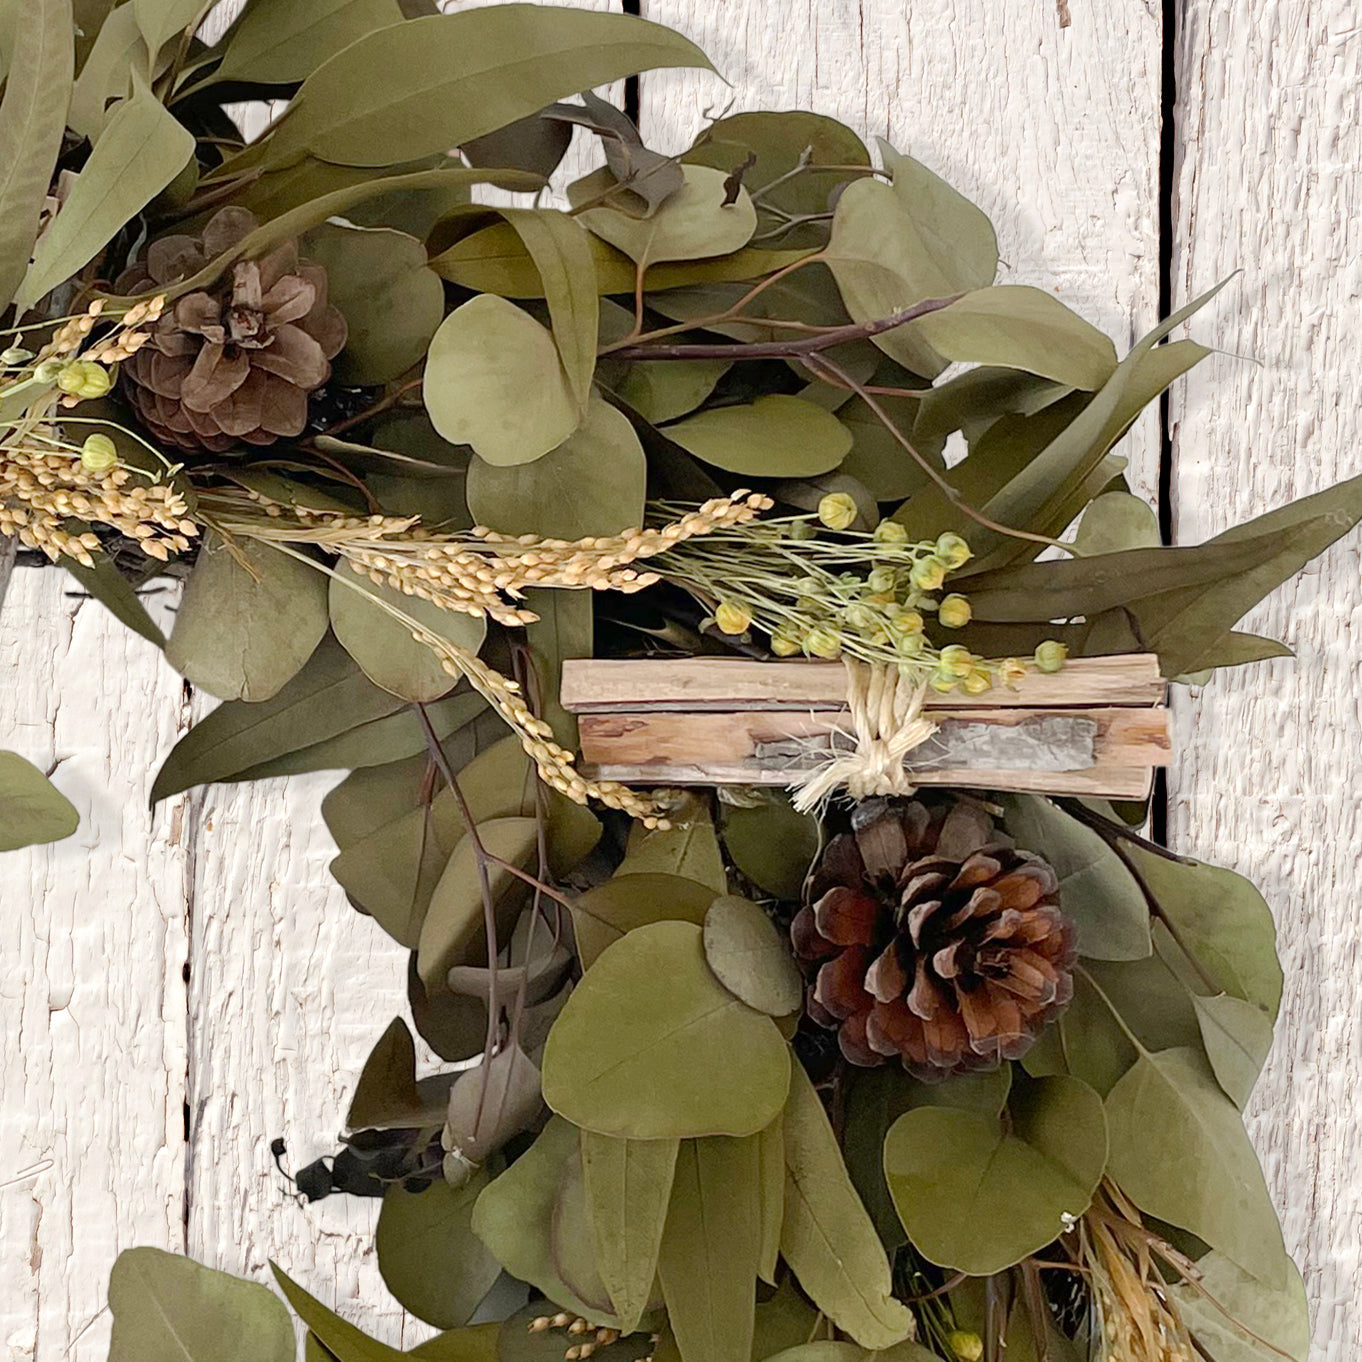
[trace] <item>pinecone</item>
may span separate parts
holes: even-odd
[[[241,442],[260,446],[303,434],[308,418],[308,395],[330,378],[330,361],[345,344],[347,324],[339,311],[327,302],[327,278],[324,268],[299,258],[296,242],[287,242],[258,260],[241,260],[209,290],[184,294],[155,323],[151,340],[121,366],[122,388],[146,427],[161,441],[183,448],[222,452]],[[199,238],[172,235],[151,243],[145,260],[133,264],[115,283],[122,294],[149,294],[194,274],[209,261],[237,244],[257,225],[249,211],[230,206],[216,213]]]
[[[860,804],[852,815],[852,831],[833,838],[809,880],[805,902],[790,927],[794,949],[811,981],[806,1009],[813,1022],[837,1031],[841,1052],[853,1065],[874,1066],[897,1054],[910,1072],[924,1080],[997,1066],[1002,1059],[1018,1059],[1072,998],[1071,970],[1077,955],[1073,925],[1057,908],[1057,876],[1044,860],[1013,848],[984,810],[968,802],[930,806],[918,801],[874,799]]]

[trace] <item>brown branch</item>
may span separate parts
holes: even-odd
[[[961,295],[929,300],[881,319],[832,328],[819,335],[791,341],[718,344],[696,344],[688,343],[672,345],[650,344],[627,345],[601,352],[617,359],[642,360],[730,359],[739,361],[772,358],[796,358],[812,355],[846,342],[873,337],[945,308],[956,302]]]

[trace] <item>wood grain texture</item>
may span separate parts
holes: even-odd
[[[1246,271],[1197,331],[1222,349],[1173,398],[1177,537],[1191,543],[1244,518],[1362,471],[1362,420],[1355,379],[1362,365],[1362,109],[1362,29],[1354,0],[1244,6],[1217,0],[1187,0],[1177,49],[1179,162],[1176,185],[1175,306],[1238,268]],[[1356,906],[1362,813],[1356,776],[1362,733],[1358,702],[1358,625],[1362,625],[1358,536],[1351,536],[1252,614],[1244,626],[1283,637],[1299,658],[1221,674],[1203,691],[1177,705],[1180,761],[1172,773],[1170,827],[1180,848],[1226,863],[1258,882],[1277,915],[1287,990],[1276,1043],[1251,1110],[1252,1130],[1284,1221],[1286,1240],[1304,1269],[1315,1317],[1314,1362],[1350,1362],[1362,1354],[1362,1037],[1357,1000],[1362,970],[1362,920]]]

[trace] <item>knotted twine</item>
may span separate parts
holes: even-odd
[[[794,807],[801,812],[813,811],[841,787],[856,801],[879,795],[912,795],[916,789],[905,761],[908,754],[937,733],[937,724],[921,716],[928,684],[911,680],[895,666],[863,663],[844,657],[843,662],[847,674],[850,727],[838,727],[830,737],[830,745],[838,735],[855,740],[855,749],[839,753],[833,745],[826,759],[791,783]]]

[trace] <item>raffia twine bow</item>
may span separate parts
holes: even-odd
[[[908,754],[937,733],[937,725],[921,714],[927,691],[926,682],[914,683],[895,667],[843,659],[848,679],[849,727],[839,727],[837,732],[855,741],[854,751],[830,754],[826,760],[791,783],[794,808],[805,813],[817,808],[841,787],[856,800],[887,794],[912,795],[916,789],[905,761]]]

